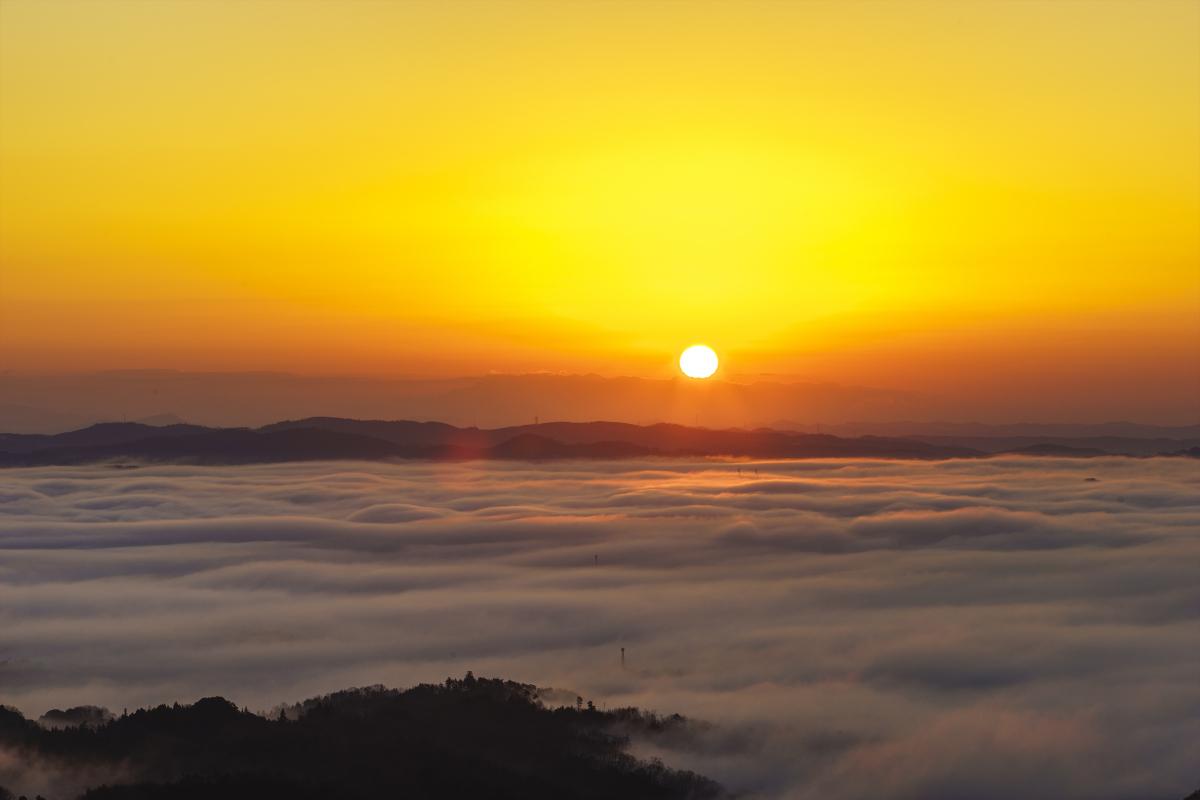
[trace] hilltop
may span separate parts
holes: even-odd
[[[659,738],[690,723],[681,716],[662,717],[630,708],[602,711],[582,699],[560,708],[544,704],[536,686],[497,679],[476,678],[468,672],[465,678],[400,690],[377,687],[345,690],[259,716],[221,697],[204,698],[190,705],[163,705],[102,721],[58,728],[45,728],[11,709],[0,707],[0,748],[16,755],[15,764],[0,759],[0,799],[14,792],[41,793],[49,800],[177,800],[220,797],[235,800],[403,797],[407,798],[486,797],[502,800],[641,798],[648,800],[714,800],[725,795],[717,783],[695,774],[636,759],[626,752],[632,737]]]

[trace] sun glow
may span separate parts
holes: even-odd
[[[696,344],[685,349],[680,356],[679,363],[682,371],[686,376],[696,379],[705,379],[714,374],[718,367],[719,361],[717,355],[713,349],[703,344]]]
[[[1200,270],[1200,3],[0,3],[0,364],[34,372],[161,369],[446,377],[544,372],[663,378],[676,373],[669,358],[699,334],[736,356],[736,372],[1077,410],[1077,402],[1118,395],[1156,404],[1165,392],[1184,421],[1194,420]]]

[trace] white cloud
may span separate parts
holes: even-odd
[[[1176,798],[1195,788],[1194,745],[1200,736],[1200,585],[1200,469],[1189,459],[1001,459],[945,462],[821,461],[743,464],[715,462],[299,464],[224,468],[158,466],[127,470],[92,467],[8,470],[0,474],[0,700],[36,716],[50,707],[97,703],[119,708],[219,694],[258,709],[343,687],[380,682],[402,686],[472,670],[572,690],[606,704],[634,704],[709,720],[662,753],[666,760],[763,796],[841,800],[882,797]]]

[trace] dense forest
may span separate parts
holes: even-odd
[[[8,752],[9,763],[22,763],[47,786],[75,785],[68,796],[46,795],[46,800],[161,800],[281,798],[508,798],[515,800],[628,798],[701,800],[726,796],[720,786],[705,777],[633,758],[626,750],[631,736],[657,737],[690,724],[680,716],[662,717],[632,709],[603,711],[579,699],[574,705],[554,708],[542,703],[536,687],[504,680],[479,678],[467,677],[401,691],[378,687],[348,690],[303,702],[266,716],[242,710],[223,698],[207,698],[190,705],[159,706],[85,724],[46,726],[0,706],[0,753]],[[28,786],[0,787],[0,800],[33,790]],[[91,784],[86,776],[106,776]]]

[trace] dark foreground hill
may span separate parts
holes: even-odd
[[[97,724],[50,730],[0,706],[0,747],[28,765],[24,780],[48,786],[76,785],[68,794],[45,794],[47,800],[186,800],[217,797],[235,800],[398,797],[413,800],[440,798],[483,798],[537,800],[624,798],[654,800],[702,800],[725,796],[720,786],[705,777],[633,758],[625,751],[631,736],[654,737],[688,724],[684,717],[660,717],[633,709],[601,712],[590,705],[550,709],[539,701],[536,687],[497,679],[476,679],[468,673],[467,678],[400,691],[379,687],[346,691],[304,702],[271,719],[241,710],[223,698],[208,698],[187,706],[159,706]],[[8,791],[33,792],[33,787],[13,784]],[[0,759],[0,777],[11,769]]]

